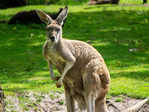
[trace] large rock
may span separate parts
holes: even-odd
[[[23,6],[27,4],[27,0],[4,0],[2,1],[1,1],[0,5],[0,9],[2,9],[14,7]]]
[[[118,4],[120,0],[111,0],[111,3],[114,4]]]
[[[33,23],[37,24],[41,23],[41,22],[37,15],[35,10],[30,10],[32,11],[23,11],[19,12],[12,17],[8,22],[8,24],[26,24]]]
[[[30,24],[34,23],[35,24],[39,24],[43,23],[39,18],[37,14],[36,15],[36,10],[32,10],[30,11],[25,11],[19,12],[12,17],[8,22],[8,24]],[[61,8],[58,13],[54,13],[48,14],[53,18],[51,19],[56,19],[59,14],[62,10],[62,8]]]
[[[143,0],[143,4],[147,3],[147,0]]]

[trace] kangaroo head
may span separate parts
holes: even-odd
[[[37,12],[36,10],[38,17],[39,15],[40,20],[44,22],[44,24],[45,22],[47,26],[46,27],[47,37],[47,41],[51,43],[58,43],[59,41],[62,37],[62,29],[63,21],[66,19],[68,11],[68,7],[65,7],[60,13],[54,21],[48,14],[47,14],[43,12],[38,10]]]

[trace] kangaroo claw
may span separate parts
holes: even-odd
[[[59,79],[56,84],[57,88],[60,88],[62,85],[62,81],[63,80]]]

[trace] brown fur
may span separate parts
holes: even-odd
[[[105,101],[105,97],[109,89],[110,79],[110,75],[103,58],[102,57],[97,50],[90,45],[84,42],[75,40],[71,40],[63,39],[62,36],[62,31],[61,27],[62,23],[62,19],[67,15],[67,8],[63,8],[65,9],[61,13],[56,20],[58,22],[56,22],[49,17],[45,14],[41,12],[37,12],[41,19],[42,18],[44,22],[49,23],[50,20],[50,23],[47,27],[47,29],[51,29],[47,31],[48,36],[46,41],[43,47],[43,53],[45,57],[49,64],[50,65],[54,65],[62,75],[59,81],[58,80],[57,86],[61,85],[60,81],[62,80],[64,85],[65,92],[65,96],[67,107],[67,112],[75,112],[75,108],[74,101],[77,101],[80,110],[87,110],[87,112],[108,112]],[[57,39],[59,40],[57,41],[53,41],[49,39],[54,36],[56,40]],[[59,32],[57,32],[55,28],[58,28],[59,25]],[[55,35],[59,35],[60,36],[55,36]]]
[[[47,52],[50,50],[46,47],[48,46],[46,42],[44,49],[43,48],[45,57],[50,57],[52,62],[56,67],[61,74],[63,70],[66,63],[65,62],[65,53],[64,55],[62,51],[68,49],[70,50],[74,57],[76,57],[76,61],[73,67],[69,70],[64,79],[63,84],[64,82],[65,91],[68,91],[69,95],[78,102],[80,106],[85,106],[85,103],[84,94],[94,94],[96,98],[96,105],[102,103],[105,107],[105,96],[107,93],[109,88],[110,78],[108,70],[105,64],[103,59],[99,53],[91,46],[83,42],[79,41],[71,40],[67,40],[63,39],[61,45],[56,45],[55,48],[58,49],[54,51],[54,54],[49,54],[52,52]],[[87,107],[79,107],[83,109]],[[101,107],[95,106],[99,108]],[[105,111],[100,111],[103,112]]]

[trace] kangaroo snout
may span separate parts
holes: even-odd
[[[51,36],[50,39],[53,43],[55,40],[55,36]]]

